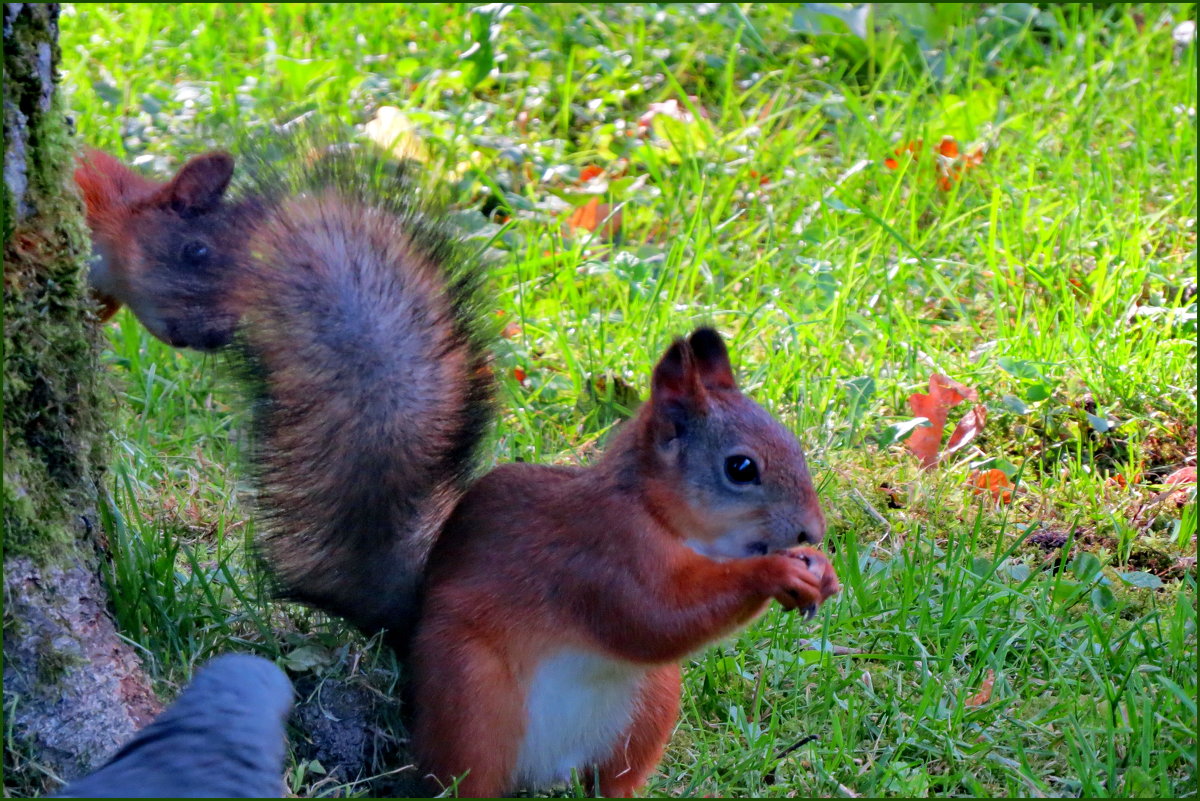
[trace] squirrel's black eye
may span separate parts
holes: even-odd
[[[759,471],[756,462],[750,457],[743,455],[735,455],[725,458],[725,471],[726,475],[732,483],[742,485],[746,484],[759,483]]]
[[[187,263],[194,265],[202,264],[208,259],[210,251],[207,245],[197,241],[192,241],[184,245],[181,252],[182,259]]]

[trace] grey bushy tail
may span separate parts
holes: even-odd
[[[402,169],[346,149],[325,153],[298,172],[282,173],[265,165],[250,165],[256,221],[249,236],[247,277],[239,282],[237,304],[243,311],[239,340],[256,399],[254,461],[260,520],[259,549],[285,596],[342,616],[370,632],[386,627],[401,644],[411,624],[422,572],[433,542],[462,491],[490,415],[492,383],[484,334],[478,263],[419,184],[406,178]]]

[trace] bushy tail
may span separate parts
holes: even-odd
[[[256,398],[254,462],[260,518],[259,549],[285,596],[344,617],[369,632],[385,627],[402,640],[411,623],[423,568],[432,545],[470,473],[476,448],[490,417],[491,375],[481,327],[485,316],[479,302],[479,268],[439,213],[431,212],[418,187],[394,169],[349,153],[328,155],[284,179],[258,177],[263,216],[248,242],[252,268],[238,290],[243,316],[241,345]]]

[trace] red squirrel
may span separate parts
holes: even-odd
[[[412,667],[413,746],[422,769],[471,797],[553,786],[577,771],[607,795],[627,796],[643,785],[662,753],[678,715],[681,659],[757,617],[773,597],[787,608],[812,609],[840,589],[833,567],[817,549],[826,527],[800,444],[790,432],[738,389],[724,341],[707,327],[673,343],[654,369],[650,397],[591,468],[506,464],[472,482],[469,477],[491,409],[492,382],[478,299],[479,268],[453,234],[401,186],[363,179],[353,157],[306,168],[302,180],[235,200],[224,198],[228,178],[211,157],[199,156],[156,193],[149,230],[107,221],[108,264],[136,275],[196,284],[198,273],[181,259],[180,242],[205,241],[220,269],[198,277],[222,281],[219,319],[233,319],[257,397],[253,457],[262,532],[258,546],[286,595],[339,615],[368,630],[386,628]],[[94,218],[122,217],[100,208]]]
[[[85,202],[87,223],[92,234],[93,254],[88,280],[101,304],[99,319],[107,322],[125,303],[153,335],[173,346],[213,349],[229,343],[238,319],[218,292],[229,283],[224,276],[231,268],[228,248],[214,246],[214,241],[231,242],[237,230],[203,224],[218,220],[209,214],[219,206],[233,174],[233,158],[226,153],[215,152],[196,157],[166,184],[147,179],[104,152],[88,149],[80,158],[73,178]],[[224,213],[224,223],[233,217]]]
[[[681,659],[755,618],[773,597],[789,608],[813,608],[839,589],[833,570],[821,552],[797,544],[820,542],[826,526],[796,437],[737,389],[723,341],[713,329],[702,328],[671,346],[654,370],[650,400],[624,425],[596,465],[584,469],[517,464],[503,465],[474,483],[452,513],[430,555],[422,610],[413,646],[415,721],[413,739],[420,763],[440,778],[466,774],[458,788],[463,795],[488,796],[568,779],[573,768],[595,780],[603,796],[630,796],[656,766],[678,716]]]

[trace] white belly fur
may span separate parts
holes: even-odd
[[[569,779],[572,769],[581,770],[605,761],[615,752],[630,723],[641,684],[647,672],[645,667],[582,650],[565,649],[544,660],[538,665],[526,696],[527,721],[516,769],[517,785],[529,789],[540,789]]]

